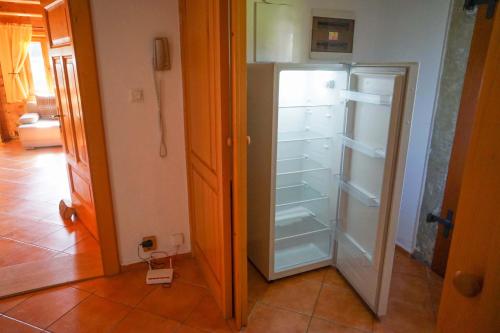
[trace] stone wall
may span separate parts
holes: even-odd
[[[448,168],[455,131],[461,96],[475,20],[475,14],[466,13],[462,8],[463,0],[454,0],[452,4],[451,17],[446,44],[446,48],[437,101],[436,112],[434,120],[431,144],[429,153],[425,185],[421,208],[414,256],[430,265],[432,260],[437,230],[437,224],[428,224],[425,220],[428,213],[440,214]]]

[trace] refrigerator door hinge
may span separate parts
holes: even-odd
[[[487,9],[486,18],[490,19],[493,18],[495,10],[498,0],[465,0],[464,5],[464,10],[469,11],[474,11],[477,5],[487,5]]]

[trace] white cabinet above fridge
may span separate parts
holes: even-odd
[[[380,315],[385,312],[394,248],[394,231],[396,227],[401,186],[397,179],[402,177],[408,132],[402,118],[411,119],[411,108],[404,108],[404,101],[408,68],[404,66],[356,66],[336,64],[269,64],[248,64],[248,132],[252,139],[248,152],[248,246],[249,259],[269,281],[330,265],[335,265],[374,311]]]

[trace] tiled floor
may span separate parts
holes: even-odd
[[[222,318],[194,259],[183,258],[176,261],[175,265],[177,276],[171,288],[160,286],[145,285],[145,268],[129,271],[114,277],[96,279],[4,300],[0,300],[0,333],[19,332],[116,332],[231,332],[231,324]],[[325,333],[360,333],[364,332],[419,333],[432,332],[442,280],[429,272],[425,267],[406,257],[401,253],[397,253],[389,313],[380,321],[373,316],[335,269],[322,269],[267,284],[253,267],[249,266],[249,291],[251,312],[248,327],[243,330],[248,333],[298,332]]]
[[[72,255],[83,252],[99,256],[99,247],[98,243],[80,222],[63,221],[59,216],[58,204],[61,199],[70,197],[64,155],[61,148],[46,148],[31,150],[24,150],[16,139],[7,143],[0,143],[0,254],[0,267],[3,267],[46,259],[63,255]]]
[[[420,333],[433,332],[442,285],[442,279],[421,264],[407,256],[404,252],[397,250],[395,258],[391,287],[388,314],[380,320],[373,315],[335,268],[326,268],[269,283],[259,274],[253,266],[249,264],[249,300],[251,311],[247,333],[265,332],[292,332],[327,333],[346,332],[359,333],[363,332]]]
[[[145,284],[145,268],[132,270],[110,278],[100,278],[8,299],[0,300],[0,332],[4,333],[49,331],[54,332],[166,332],[192,333],[201,332],[231,332],[230,324],[223,319],[207,288],[198,266],[192,258],[183,258],[176,261],[175,265],[177,278],[170,288]]]

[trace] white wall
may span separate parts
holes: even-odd
[[[180,251],[185,252],[190,251],[184,136],[178,2],[173,0],[91,0],[99,76],[110,171],[113,200],[121,264],[128,264],[137,261],[137,245],[146,235],[157,235],[160,249],[170,249],[169,234],[181,232],[185,235],[185,245]],[[162,95],[165,109],[167,134],[168,157],[164,159],[159,158],[159,130],[152,72],[152,47],[153,37],[164,36],[169,38],[172,63],[172,70],[164,73]],[[129,103],[129,89],[140,88],[144,90],[144,104]]]
[[[404,183],[397,242],[409,251],[413,250],[424,178],[425,168],[434,110],[434,105],[442,58],[450,4],[450,0],[297,0],[283,0],[296,6],[297,10],[303,13],[303,20],[299,22],[303,27],[302,33],[298,35],[297,42],[303,45],[301,54],[297,55],[302,62],[307,62],[310,36],[310,14],[312,8],[319,8],[343,11],[354,11],[356,20],[352,61],[361,63],[414,62],[419,63],[419,71]],[[248,39],[248,57],[253,56],[253,37],[251,33]],[[248,0],[248,9],[251,16],[253,11],[253,2],[259,0]],[[249,17],[249,32],[253,31],[253,18]]]

